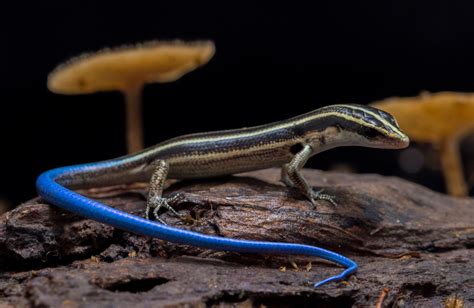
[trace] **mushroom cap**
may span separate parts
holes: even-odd
[[[436,143],[449,138],[456,138],[460,137],[474,128],[474,94],[467,93],[445,92],[440,92],[432,94],[425,92],[416,97],[401,98],[395,97],[372,103],[371,105],[392,114],[397,120],[402,130],[406,132],[409,137],[415,141]]]
[[[161,83],[175,81],[185,74],[208,62],[215,53],[215,47],[213,41],[196,41],[192,42],[174,41],[153,41],[131,46],[126,46],[110,49],[104,49],[98,52],[80,55],[60,65],[49,74],[47,85],[50,91],[62,94],[84,94],[112,90],[125,90],[132,87],[154,82]]]

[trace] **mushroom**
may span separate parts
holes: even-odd
[[[412,140],[420,142],[427,142],[432,144],[439,149],[442,170],[444,175],[448,194],[455,196],[468,196],[468,190],[463,174],[462,162],[460,158],[459,147],[460,140],[468,133],[474,129],[474,94],[447,92],[441,92],[432,94],[424,92],[419,96],[408,98],[391,98],[370,104],[373,106],[388,112],[395,116],[400,126]]]
[[[213,41],[197,41],[193,42],[173,41],[164,42],[152,41],[132,46],[126,46],[110,49],[104,49],[97,52],[78,56],[60,65],[49,74],[47,84],[49,90],[55,93],[64,94],[88,94],[103,91],[117,90],[122,92],[125,97],[127,118],[126,122],[128,154],[143,149],[143,137],[141,91],[145,84],[154,82],[162,83],[175,81],[185,74],[208,62],[214,54],[215,50]]]

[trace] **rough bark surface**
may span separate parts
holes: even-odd
[[[285,187],[279,181],[279,171],[271,169],[237,176],[203,181],[179,182],[172,185],[165,193],[172,194],[179,191],[185,199],[175,208],[190,215],[188,221],[180,221],[167,213],[160,215],[168,224],[200,232],[235,238],[303,243],[332,249],[355,259],[360,265],[359,271],[344,282],[329,284],[315,290],[311,284],[338,272],[342,269],[316,258],[255,255],[210,251],[131,234],[63,211],[38,199],[31,200],[0,217],[0,306],[83,307],[178,306],[311,306],[364,307],[379,304],[383,307],[426,306],[468,307],[474,305],[474,200],[452,198],[400,179],[375,175],[357,175],[305,170],[305,175],[313,186],[325,188],[325,192],[337,196],[337,208],[322,200],[316,209],[296,191]],[[106,198],[107,191],[94,192],[95,197],[112,206],[142,216],[145,202],[135,188],[117,188],[122,194]]]

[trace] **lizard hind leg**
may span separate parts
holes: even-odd
[[[161,223],[165,224],[165,222],[159,217],[158,213],[161,208],[165,208],[171,212],[176,216],[181,218],[183,216],[173,208],[172,205],[181,199],[181,195],[177,194],[170,198],[165,198],[161,196],[163,192],[166,179],[169,169],[169,165],[166,161],[162,160],[157,160],[152,163],[154,167],[154,171],[150,181],[149,190],[145,215],[145,218],[149,219],[149,214],[151,209],[153,209],[153,218]]]

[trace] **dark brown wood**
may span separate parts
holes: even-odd
[[[305,170],[305,175],[312,185],[325,188],[325,193],[336,195],[337,208],[322,200],[316,209],[295,190],[289,189],[279,182],[279,170],[272,169],[237,176],[201,181],[185,181],[172,184],[165,194],[181,193],[185,198],[175,208],[188,215],[187,221],[181,221],[165,212],[161,216],[168,224],[200,232],[235,238],[303,243],[328,248],[350,256],[360,264],[360,270],[346,281],[314,289],[310,284],[340,272],[341,268],[315,258],[261,255],[210,251],[135,235],[65,212],[36,199],[21,205],[0,217],[0,265],[2,270],[0,280],[0,305],[53,307],[60,306],[114,307],[180,305],[203,306],[233,305],[242,306],[310,306],[367,307],[381,303],[381,307],[440,306],[464,303],[466,307],[474,305],[474,200],[452,198],[397,178],[374,175],[357,175]],[[118,187],[119,196],[111,197],[108,189],[101,201],[139,216],[143,214],[145,200],[134,186],[131,194],[123,187]],[[101,191],[93,191],[97,197]]]

